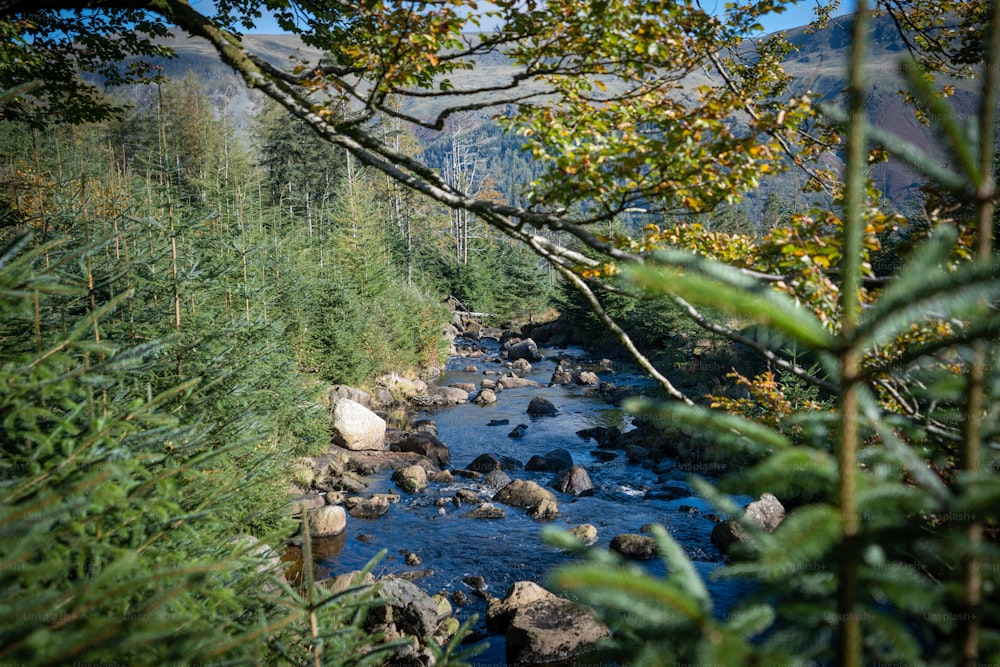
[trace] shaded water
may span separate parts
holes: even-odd
[[[572,453],[574,462],[587,468],[594,486],[594,495],[580,498],[558,493],[560,517],[546,524],[567,529],[588,522],[598,527],[599,547],[607,548],[612,538],[621,533],[638,533],[644,524],[661,523],[680,542],[705,578],[719,566],[720,554],[708,539],[714,523],[703,515],[713,510],[702,500],[688,493],[672,500],[644,499],[645,491],[666,486],[687,488],[685,471],[654,471],[628,463],[622,451],[614,461],[602,462],[590,455],[597,443],[577,437],[576,431],[595,426],[615,426],[627,431],[631,419],[619,408],[606,404],[596,389],[575,386],[505,389],[494,406],[460,405],[423,415],[436,421],[439,439],[449,446],[453,468],[464,468],[482,453],[512,457],[525,464],[531,456],[562,447]],[[456,609],[460,621],[478,613],[477,630],[484,632],[485,602],[474,595],[462,578],[476,575],[484,577],[489,595],[502,597],[513,582],[526,579],[544,583],[546,574],[572,557],[545,545],[538,536],[543,524],[529,518],[522,509],[504,506],[506,517],[495,521],[461,518],[473,506],[435,505],[437,498],[451,499],[459,488],[483,491],[475,481],[457,478],[454,484],[431,484],[425,492],[411,495],[398,491],[386,471],[371,479],[369,492],[397,492],[403,496],[384,517],[372,520],[349,519],[342,550],[328,555],[320,562],[319,577],[361,568],[384,548],[389,552],[376,568],[376,574],[425,571],[416,582],[429,593],[464,591],[471,604]],[[451,359],[439,383],[466,382],[480,384],[484,370],[507,370],[501,364],[458,357]],[[556,367],[556,357],[583,356],[582,350],[541,350],[546,359],[535,364],[527,377],[546,385]],[[532,419],[524,412],[533,396],[544,396],[560,410],[558,416]],[[716,584],[708,580],[718,609],[725,609],[744,591],[730,583]],[[601,380],[624,386],[652,386],[646,378],[630,372],[598,371]],[[476,659],[481,665],[505,665],[502,635],[489,637],[490,648]],[[555,473],[515,470],[506,472],[513,478],[529,479],[547,487]],[[508,434],[518,424],[528,425],[523,439],[509,438]],[[405,564],[404,552],[417,553],[422,564],[412,567]],[[652,573],[662,575],[665,569],[657,560],[644,564]],[[509,420],[509,425],[486,426],[491,420]],[[474,363],[480,371],[474,373],[461,370]]]

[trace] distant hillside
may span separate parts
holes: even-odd
[[[872,122],[922,147],[931,155],[941,153],[931,129],[917,123],[911,109],[905,107],[898,92],[904,86],[898,70],[900,61],[906,54],[905,46],[889,19],[874,20],[868,62],[868,70],[872,88],[868,106]],[[822,31],[810,32],[803,28],[786,31],[786,37],[799,48],[786,62],[787,70],[795,76],[794,95],[813,90],[829,100],[836,100],[842,95],[849,44],[850,17],[843,17]],[[192,72],[201,80],[214,104],[240,127],[245,128],[262,103],[260,95],[251,91],[217,58],[205,41],[189,37],[178,37],[168,41],[179,57],[156,62],[169,77],[179,79]],[[290,67],[293,59],[319,60],[320,51],[304,46],[297,37],[286,35],[246,35],[243,40],[249,49],[277,65]],[[872,175],[893,202],[904,209],[913,206],[921,179],[911,168],[897,162],[874,166]],[[457,88],[508,79],[515,70],[511,62],[498,54],[480,59],[474,72],[458,72],[451,78]],[[769,192],[788,197],[802,179],[799,174],[792,173],[765,184],[749,203],[749,208],[757,213]],[[976,110],[976,81],[954,81],[956,92],[952,102],[959,117],[973,118]],[[406,112],[427,118],[437,112],[436,101],[410,100]],[[497,110],[487,110],[463,118],[463,125],[488,123]],[[149,94],[140,90],[121,91],[134,98]],[[424,140],[434,140],[433,136],[423,132]]]

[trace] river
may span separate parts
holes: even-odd
[[[661,523],[684,548],[705,578],[721,564],[721,554],[710,541],[712,508],[693,494],[676,491],[688,488],[685,472],[630,464],[621,450],[613,461],[602,462],[592,455],[597,443],[577,436],[576,431],[595,426],[615,426],[627,431],[631,418],[620,409],[606,403],[595,387],[566,386],[508,389],[498,393],[498,402],[489,406],[463,404],[420,415],[435,421],[439,439],[450,447],[452,467],[462,469],[482,453],[511,457],[525,464],[531,456],[562,447],[572,453],[574,463],[586,466],[594,486],[594,495],[577,498],[557,492],[560,517],[546,524],[568,529],[586,522],[598,527],[598,548],[607,548],[612,538],[621,533],[638,533],[644,524]],[[543,524],[528,517],[524,510],[507,506],[505,519],[491,520],[461,518],[472,506],[436,505],[438,498],[451,499],[460,488],[481,490],[474,481],[457,477],[455,484],[431,484],[424,493],[401,493],[385,471],[370,479],[369,493],[394,492],[402,496],[385,516],[371,520],[349,520],[342,550],[319,561],[319,576],[360,569],[383,548],[389,551],[376,569],[376,574],[424,571],[415,582],[430,593],[463,591],[471,604],[455,608],[460,621],[478,613],[477,634],[485,635],[485,602],[462,580],[469,576],[483,576],[491,596],[503,597],[512,582],[528,579],[544,584],[546,574],[572,557],[543,543],[539,535]],[[480,384],[485,370],[507,370],[501,363],[453,356],[439,381],[443,385],[460,382]],[[523,376],[547,385],[560,358],[586,356],[582,349],[539,350],[546,357]],[[598,371],[601,380],[621,386],[654,387],[649,379],[629,368]],[[506,665],[503,635],[491,635],[484,640],[490,646],[473,661],[481,665]],[[745,590],[730,583],[716,583],[708,579],[717,610],[724,610]],[[546,397],[560,410],[557,416],[532,419],[524,412],[534,396]],[[547,487],[555,473],[521,470],[506,471],[513,478],[529,479]],[[646,498],[646,491],[671,487],[673,500]],[[529,426],[520,440],[507,435],[518,423]],[[665,567],[657,560],[644,563],[650,572],[662,575]],[[421,561],[417,566],[406,565],[405,552],[415,553]],[[486,426],[492,420],[506,420],[510,425]],[[463,370],[474,363],[477,373]]]

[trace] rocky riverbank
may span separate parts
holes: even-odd
[[[537,586],[546,567],[566,556],[550,553],[541,545],[504,551],[496,549],[496,542],[537,532],[539,522],[554,522],[588,544],[600,544],[636,560],[655,557],[651,538],[643,533],[648,522],[666,523],[681,539],[690,530],[692,552],[707,566],[720,561],[723,553],[708,538],[720,523],[682,480],[688,473],[720,474],[726,467],[647,423],[631,421],[614,406],[624,398],[644,390],[643,382],[616,384],[622,377],[608,360],[588,361],[570,351],[540,350],[532,339],[521,340],[509,332],[478,328],[455,337],[454,355],[439,384],[386,375],[372,394],[344,386],[330,390],[331,444],[325,455],[298,462],[290,512],[308,512],[310,529],[335,580],[349,577],[347,552],[364,554],[366,544],[389,549],[392,573],[379,579],[392,609],[370,619],[372,627],[390,636],[404,634],[421,639],[396,661],[427,665],[426,641],[448,639],[468,608],[486,618],[479,632],[504,639],[506,660],[521,665],[569,659],[608,632],[585,611]],[[477,572],[433,540],[448,540],[453,535],[465,541],[457,551],[479,551]],[[583,426],[594,415],[619,422]],[[727,537],[738,541],[740,532],[729,530]],[[628,517],[651,519],[636,525]],[[589,502],[600,512],[583,511]],[[570,644],[558,637],[579,637]],[[447,421],[447,434],[437,427]],[[464,441],[449,444],[455,435]]]

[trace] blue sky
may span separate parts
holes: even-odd
[[[770,16],[763,22],[766,32],[772,32],[801,26],[811,22],[816,5],[816,0],[802,0],[796,4],[788,7],[784,13]],[[281,32],[272,18],[265,16],[258,23],[258,28],[249,32],[253,34],[277,34]],[[854,0],[842,0],[840,9],[837,14],[850,13],[854,8]],[[196,0],[191,3],[194,8],[201,10],[210,4],[210,0]],[[703,4],[710,12],[713,8],[712,2],[708,1]],[[720,10],[727,0],[717,0]]]

